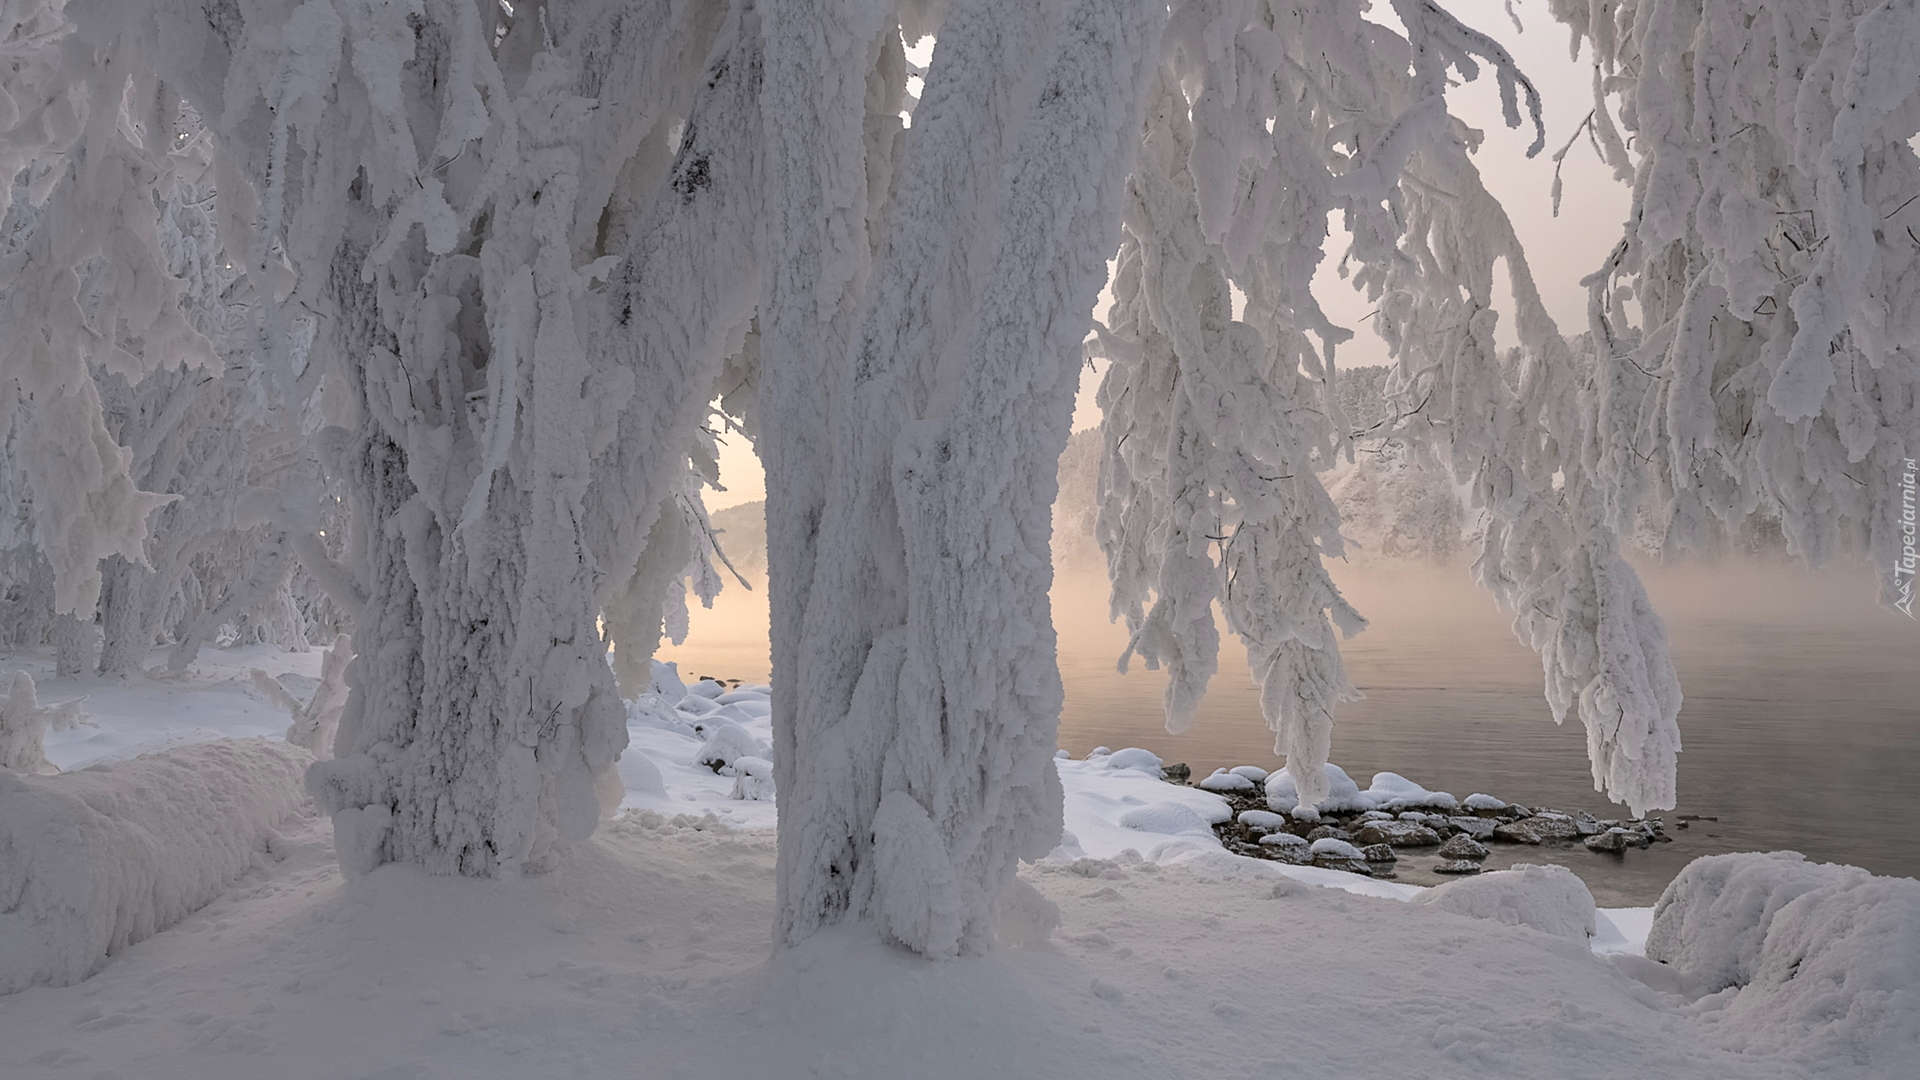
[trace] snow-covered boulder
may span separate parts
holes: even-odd
[[[687,687],[678,674],[677,663],[652,660],[650,692],[668,702],[677,702],[687,694]]]
[[[216,898],[254,860],[280,824],[307,801],[301,778],[314,756],[301,748],[260,739],[218,741],[170,749],[129,761],[47,777],[27,777],[0,770],[0,994],[39,984],[68,985],[99,970],[111,954],[170,926]]]
[[[755,756],[743,756],[733,761],[736,777],[736,781],[730,797],[738,800],[772,801],[775,793],[772,762],[764,758]]]
[[[693,764],[704,766],[721,775],[737,775],[736,762],[743,757],[771,758],[769,748],[755,738],[741,726],[732,722],[722,721],[715,724],[708,730],[706,740],[696,753]]]
[[[1476,811],[1499,812],[1508,808],[1508,804],[1502,800],[1490,795],[1482,793],[1472,793],[1462,803],[1462,807],[1469,811]]]
[[[1656,906],[1647,944],[1647,956],[1687,971],[1709,992],[1751,981],[1769,928],[1779,910],[1805,893],[1830,886],[1856,884],[1872,877],[1867,871],[1855,867],[1809,862],[1797,852],[1725,854],[1705,857],[1689,862],[1666,888]]]
[[[724,684],[712,679],[701,679],[686,687],[686,696],[716,700],[728,693],[728,687]]]
[[[1256,783],[1263,783],[1269,775],[1269,771],[1257,766],[1247,765],[1240,765],[1227,770],[1232,773],[1243,777]]]
[[[1241,775],[1219,768],[1211,775],[1195,783],[1196,788],[1221,794],[1248,794],[1255,790],[1254,782]]]
[[[1312,808],[1322,813],[1348,813],[1374,809],[1372,801],[1362,795],[1357,785],[1345,771],[1335,764],[1329,763],[1323,766],[1330,796]],[[1270,810],[1283,813],[1291,811],[1299,804],[1299,798],[1291,774],[1284,769],[1270,775],[1266,782],[1265,791]]]
[[[1504,870],[1435,886],[1411,902],[1430,905],[1460,915],[1526,927],[1584,944],[1595,932],[1596,905],[1589,890],[1573,872],[1561,866],[1521,864]]]
[[[1163,760],[1148,750],[1129,746],[1106,757],[1105,766],[1109,769],[1131,769],[1142,772],[1156,779],[1163,778]]]
[[[1448,793],[1428,790],[1421,785],[1398,774],[1390,772],[1379,772],[1374,775],[1370,787],[1362,795],[1377,808],[1386,811],[1395,811],[1416,808],[1429,808],[1450,811],[1459,809],[1458,799]]]
[[[1859,1068],[1869,1062],[1888,1070],[1871,1075],[1907,1075],[1920,1050],[1920,880],[1875,876],[1855,867],[1808,863],[1797,852],[1727,854],[1698,859],[1683,869],[1655,907],[1647,957],[1673,965],[1704,991],[1733,986],[1720,1023],[1750,1053],[1789,1053],[1811,1075],[1868,1075]]]
[[[1282,815],[1267,811],[1253,809],[1240,812],[1237,819],[1241,825],[1256,833],[1264,833],[1282,830],[1286,828],[1286,818]]]

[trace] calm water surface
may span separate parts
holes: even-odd
[[[1563,863],[1580,874],[1602,905],[1650,904],[1682,865],[1698,856],[1726,851],[1787,849],[1888,874],[1920,876],[1920,625],[1873,606],[1871,575],[1864,571],[1809,572],[1780,566],[1643,570],[1652,598],[1666,620],[1684,692],[1678,807],[1664,815],[1674,842],[1610,857],[1575,849],[1496,847],[1491,866],[1526,860]],[[1540,659],[1509,633],[1508,619],[1460,568],[1399,567],[1338,572],[1340,586],[1373,624],[1344,646],[1349,675],[1366,699],[1341,707],[1331,757],[1365,787],[1374,771],[1394,771],[1458,796],[1483,791],[1513,802],[1627,816],[1593,789],[1578,717],[1555,727],[1543,695]],[[1191,730],[1175,737],[1163,729],[1160,673],[1113,670],[1125,633],[1105,622],[1104,587],[1090,574],[1067,574],[1054,593],[1066,695],[1059,743],[1078,757],[1097,745],[1146,747],[1203,775],[1220,765],[1279,767],[1237,644],[1223,645],[1223,666]],[[696,614],[694,635],[683,648],[662,651],[685,671],[764,679],[767,672],[763,591]],[[1402,859],[1402,880],[1430,882],[1417,859]],[[1681,813],[1703,818],[1678,829]]]

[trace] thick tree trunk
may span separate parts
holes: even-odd
[[[1051,763],[1061,696],[1048,603],[1049,520],[1058,456],[1066,441],[1082,341],[1118,223],[1119,194],[1133,148],[1139,90],[1163,12],[1139,0],[1084,0],[1058,9],[1021,0],[960,2],[947,16],[889,216],[860,335],[831,352],[832,335],[769,339],[766,382],[823,366],[815,380],[837,388],[833,411],[782,416],[769,469],[769,557],[774,586],[776,764],[781,786],[779,933],[789,943],[844,917],[872,919],[887,938],[933,956],[985,951],[995,939],[1001,912],[1019,889],[1013,869],[1058,843],[1062,795]],[[831,192],[831,172],[798,156],[787,159],[786,197],[810,184]],[[803,233],[789,230],[783,254],[797,262],[810,256]],[[802,499],[812,467],[831,462],[824,490]],[[1093,179],[1074,186],[1055,182],[1082,173]]]

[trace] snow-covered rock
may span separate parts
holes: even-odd
[[[1920,881],[1911,878],[1877,877],[1855,867],[1809,863],[1795,852],[1721,854],[1696,860],[1682,870],[1655,907],[1646,956],[1673,965],[1704,991],[1730,987],[1720,1023],[1752,1053],[1789,1053],[1812,1074],[1831,1071],[1838,1076],[1871,1061],[1889,1069],[1910,1067],[1920,1053]],[[1907,1075],[1897,1070],[1857,1075]]]
[[[1797,852],[1775,852],[1763,854],[1726,854],[1700,858],[1686,865],[1668,886],[1657,903],[1647,945],[1647,956],[1693,973],[1709,992],[1751,981],[1773,919],[1782,908],[1800,896],[1818,889],[1862,883],[1872,875],[1860,868],[1810,862]]]
[[[1362,845],[1386,844],[1396,846],[1429,846],[1441,844],[1441,836],[1421,822],[1397,821],[1374,821],[1363,824],[1355,833],[1355,839]]]
[[[1221,769],[1211,775],[1197,782],[1194,786],[1204,790],[1225,794],[1241,794],[1250,793],[1255,790],[1255,783],[1244,776]]]
[[[1393,811],[1415,808],[1431,808],[1449,811],[1458,810],[1459,802],[1449,793],[1432,791],[1396,773],[1380,772],[1374,775],[1370,787],[1361,795],[1379,809]]]
[[[1144,773],[1156,779],[1161,779],[1163,760],[1149,751],[1138,747],[1129,747],[1116,752],[1106,757],[1105,764],[1108,769],[1133,769]]]
[[[1314,805],[1313,809],[1325,813],[1357,812],[1375,808],[1371,799],[1365,797],[1350,776],[1337,765],[1329,763],[1324,766],[1325,777],[1329,792],[1328,797]],[[1277,812],[1290,812],[1300,804],[1297,789],[1289,772],[1282,770],[1270,776],[1265,786],[1269,808]]]
[[[1269,771],[1254,765],[1240,765],[1227,770],[1232,773],[1243,777],[1256,783],[1263,783],[1269,775]]]
[[[740,800],[772,801],[775,796],[775,791],[772,762],[764,758],[753,756],[741,756],[732,763],[737,779],[730,797]]]
[[[694,764],[706,767],[721,775],[736,775],[735,763],[742,757],[769,758],[770,754],[768,747],[755,738],[744,728],[737,724],[723,721],[715,725],[695,755]]]
[[[1286,825],[1286,818],[1282,815],[1267,811],[1253,809],[1240,812],[1237,817],[1239,823],[1252,831],[1265,833],[1283,830]]]
[[[1461,804],[1464,809],[1471,811],[1500,811],[1507,808],[1507,803],[1493,796],[1482,793],[1472,793]]]
[[[249,866],[285,820],[307,801],[301,778],[313,755],[286,743],[249,739],[202,743],[50,777],[25,777],[0,769],[0,995],[38,984],[66,985],[85,978],[104,964],[108,956],[177,922],[212,900]]]
[[[666,701],[675,702],[686,696],[687,687],[679,675],[676,663],[652,660],[650,691]]]
[[[1566,814],[1543,812],[1516,821],[1498,825],[1493,834],[1497,839],[1526,844],[1538,844],[1548,841],[1570,840],[1578,837],[1579,833],[1574,819]]]
[[[1595,932],[1595,904],[1590,891],[1573,872],[1561,866],[1521,864],[1509,869],[1436,886],[1413,900],[1464,916],[1527,927],[1584,944]]]

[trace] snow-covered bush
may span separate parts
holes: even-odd
[[[87,722],[83,710],[84,698],[72,700],[56,706],[42,707],[38,704],[36,685],[29,672],[16,671],[10,680],[5,698],[0,700],[0,769],[23,774],[43,774],[59,772],[44,756],[44,735],[49,730],[65,730]]]
[[[1590,891],[1574,872],[1557,865],[1519,864],[1509,869],[1448,882],[1424,892],[1412,901],[1461,915],[1527,927],[1584,944],[1594,935],[1596,906]]]
[[[254,685],[273,702],[288,712],[292,720],[285,737],[289,743],[307,750],[320,759],[330,758],[340,719],[349,693],[344,674],[353,653],[351,635],[339,634],[324,655],[320,682],[306,702],[302,703],[277,679],[262,669],[254,668],[250,672]]]
[[[279,825],[305,802],[300,776],[313,757],[299,748],[264,740],[227,740],[167,750],[130,761],[47,777],[26,777],[0,769],[0,995],[38,984],[66,985],[81,980],[104,964],[108,956],[177,922],[212,900],[256,859]]]

